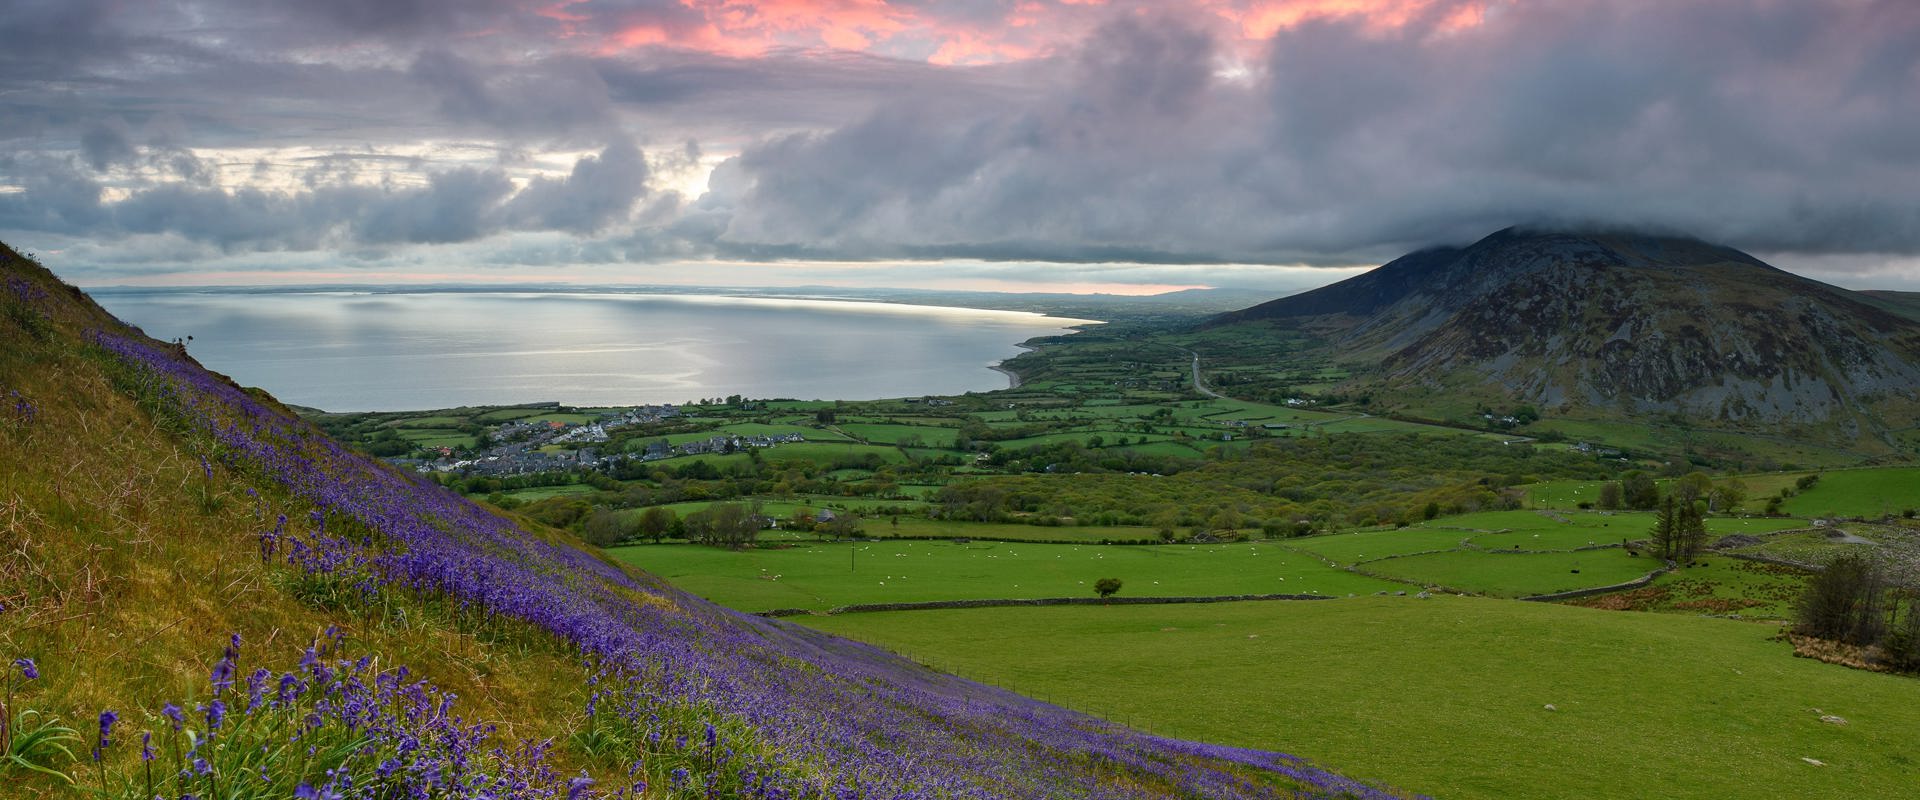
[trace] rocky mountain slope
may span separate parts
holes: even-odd
[[[1508,228],[1467,247],[1419,251],[1349,280],[1222,316],[1212,325],[1281,324],[1320,330],[1345,358],[1379,365],[1372,378],[1388,389],[1480,392],[1535,404],[1548,411],[1583,409],[1638,414],[1675,414],[1737,426],[1833,424],[1861,436],[1920,401],[1920,323],[1887,310],[1885,301],[1792,275],[1739,251],[1690,239],[1627,233],[1535,231]]]
[[[607,559],[561,533],[501,516],[441,488],[342,448],[269,397],[202,369],[179,345],[156,342],[116,320],[33,262],[0,247],[0,658],[7,690],[0,797],[657,798],[1241,798],[1391,796],[1282,754],[1163,739],[945,674],[864,645],[717,607]]]

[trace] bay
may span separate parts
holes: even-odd
[[[1032,337],[1061,334],[1082,321],[1018,312],[819,299],[792,299],[707,295],[528,292],[120,292],[96,295],[110,312],[161,340],[192,338],[187,349],[200,363],[245,385],[264,388],[285,402],[332,411],[412,410],[554,401],[577,406],[617,406],[688,401],[737,394],[752,398],[867,399],[1005,389],[1009,378],[991,367],[1019,352],[1017,344]]]

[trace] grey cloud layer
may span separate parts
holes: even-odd
[[[1760,250],[1920,252],[1920,4],[1896,3],[1553,3],[1506,6],[1482,27],[1447,34],[1416,25],[1386,35],[1346,23],[1310,23],[1278,34],[1251,84],[1220,80],[1214,43],[1167,20],[1117,23],[1060,66],[1073,79],[1031,101],[988,108],[918,99],[899,102],[837,131],[772,140],[740,157],[748,182],[723,243],[826,253],[1004,255],[1011,257],[1170,260],[1321,261],[1390,256],[1412,245],[1470,239],[1518,222],[1602,223],[1679,229]]]
[[[557,21],[524,12],[529,3],[434,0],[273,3],[0,0],[0,103],[0,228],[7,238],[93,238],[95,253],[121,238],[164,237],[233,252],[409,250],[412,261],[432,260],[433,247],[519,232],[556,233],[543,252],[592,262],[694,258],[965,259],[1029,262],[1220,262],[1354,264],[1519,223],[1597,223],[1678,229],[1761,252],[1920,254],[1920,4],[1905,0],[1737,0],[1715,4],[1600,0],[1494,5],[1482,26],[1443,31],[1448,6],[1397,29],[1326,20],[1281,31],[1238,73],[1242,46],[1181,18],[1122,13],[1066,53],[1012,65],[951,69],[852,54],[788,53],[743,60],[658,48],[615,57],[565,52],[553,44]],[[304,182],[292,187],[223,182],[209,149],[299,146],[337,152],[303,167]],[[704,199],[664,192],[650,164],[678,160],[689,139],[739,153],[715,171]],[[678,3],[633,1],[574,6],[582,14],[693,26]],[[536,154],[588,150],[568,174],[514,181],[511,168]],[[525,36],[529,46],[511,53],[470,41],[479,29]],[[466,143],[473,152],[395,155],[423,142]]]

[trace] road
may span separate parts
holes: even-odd
[[[1192,357],[1192,384],[1195,390],[1209,397],[1219,399],[1226,399],[1225,397],[1206,386],[1203,382],[1200,367],[1200,358],[1196,352],[1184,348],[1180,348]]]

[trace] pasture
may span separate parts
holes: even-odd
[[[1394,557],[1365,563],[1361,568],[1371,573],[1461,591],[1500,597],[1520,597],[1617,584],[1637,579],[1661,566],[1661,562],[1646,556],[1633,557],[1620,547],[1596,550],[1535,553],[1504,553],[1461,550]]]
[[[1908,797],[1920,776],[1911,734],[1920,728],[1920,680],[1870,673],[1793,657],[1770,625],[1675,615],[1636,614],[1479,598],[1436,596],[1178,606],[1007,608],[876,613],[801,618],[810,626],[887,647],[933,666],[1171,736],[1289,752],[1340,766],[1350,774],[1442,798],[1823,798]],[[1840,716],[1846,724],[1821,722],[1822,714]]]
[[[1093,582],[1104,577],[1121,578],[1123,596],[1171,596],[1284,593],[1341,596],[1410,589],[1405,585],[1330,568],[1316,558],[1267,545],[1242,544],[1133,546],[1053,545],[990,542],[879,541],[808,545],[731,551],[694,545],[640,545],[609,550],[617,558],[665,578],[682,588],[729,607],[750,611],[784,608],[826,609],[847,604],[1001,598],[1094,597]]]
[[[1920,467],[1890,467],[1886,468],[1835,470],[1822,473],[1818,483],[1783,502],[1783,510],[1793,515],[1826,517],[1841,516],[1877,517],[1900,514],[1909,509],[1920,509]]]

